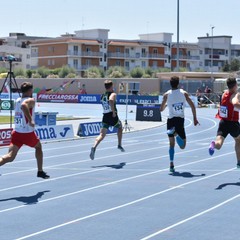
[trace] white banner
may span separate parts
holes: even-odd
[[[70,138],[74,138],[73,126],[69,124],[70,125],[64,125],[46,126],[40,126],[35,128],[35,131],[37,135],[40,139],[42,141],[61,140]]]

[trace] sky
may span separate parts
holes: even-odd
[[[177,41],[177,0],[108,0],[14,0],[1,1],[1,14],[0,37],[4,37],[8,36],[10,32],[20,32],[30,36],[58,37],[62,34],[69,33],[73,33],[77,30],[96,29],[109,29],[109,39],[128,39],[130,40],[139,39],[139,34],[146,34],[164,32],[173,33],[173,41]],[[180,42],[196,43],[199,37],[206,36],[207,32],[211,37],[213,25],[213,36],[223,35],[232,36],[232,44],[240,44],[239,18],[240,4],[240,0],[179,0],[179,38]]]

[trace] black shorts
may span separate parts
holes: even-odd
[[[107,129],[111,126],[118,128],[122,127],[121,126],[121,122],[118,117],[118,115],[115,116],[117,117],[113,117],[112,115],[113,113],[111,112],[109,113],[103,114],[102,123],[103,128],[107,128]]]
[[[175,131],[182,139],[186,139],[186,137],[184,125],[184,118],[178,117],[174,117],[170,119],[167,119],[167,130],[169,130],[173,128],[174,127],[175,127]],[[174,136],[174,134],[170,134],[167,136],[172,137]]]
[[[234,138],[238,137],[240,134],[240,127],[239,122],[232,121],[220,120],[219,126],[217,132],[218,137],[219,135],[225,138],[226,138],[229,133],[233,138]]]

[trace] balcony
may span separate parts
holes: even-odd
[[[96,57],[100,58],[103,57],[103,53],[101,52],[93,52],[89,51],[87,52],[82,52],[82,57]]]
[[[71,57],[95,57],[99,58],[103,57],[103,53],[101,52],[97,52],[87,51],[89,52],[83,51],[76,51],[68,50],[67,55]]]
[[[168,55],[166,54],[157,54],[141,53],[129,53],[113,52],[109,52],[108,54],[108,58],[114,58],[131,59],[164,59],[168,58]]]
[[[199,61],[200,60],[200,56],[195,56],[183,55],[179,55],[179,59],[184,60],[192,60]],[[172,55],[172,60],[176,60],[177,59],[177,55]]]

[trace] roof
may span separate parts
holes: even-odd
[[[100,41],[96,40],[88,39],[70,38],[57,38],[53,39],[48,39],[36,40],[31,42],[31,45],[35,45],[50,44],[67,43],[77,43],[86,44],[97,45],[101,44]]]

